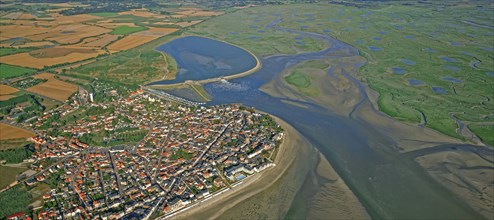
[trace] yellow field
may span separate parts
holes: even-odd
[[[129,35],[111,44],[107,47],[109,51],[116,52],[126,50],[136,47],[151,41],[157,38],[158,37],[152,36],[141,36]]]
[[[62,44],[73,44],[79,42],[83,38],[95,36],[110,32],[112,31],[109,29],[93,25],[76,24],[78,25],[66,25],[58,26],[49,30],[49,32],[45,32],[37,34],[26,36],[25,37],[31,40],[37,41],[46,40],[56,41]]]
[[[33,137],[35,134],[32,132],[27,130],[12,126],[6,124],[0,123],[0,140],[17,139],[22,138],[26,138]]]
[[[101,54],[106,53],[102,50],[94,50],[94,52],[83,53],[77,52],[73,52],[66,55],[57,57],[39,58],[34,57],[28,53],[30,52],[16,54],[5,56],[0,57],[0,62],[12,65],[41,69],[45,66],[50,66],[58,64],[67,63],[71,63],[92,58],[93,58]]]
[[[4,25],[6,26],[1,26],[0,31],[0,35],[4,38],[8,38],[25,37],[31,35],[40,34],[46,32],[50,30],[49,28],[39,27],[26,26],[12,25]]]
[[[159,37],[167,35],[176,31],[180,29],[174,28],[164,28],[146,27],[150,29],[147,30],[132,34],[134,36],[150,36]]]
[[[0,84],[0,95],[7,95],[12,94],[20,90],[17,89],[6,85]]]
[[[85,47],[89,47],[102,48],[105,46],[118,39],[121,35],[114,35],[106,34],[101,37],[93,41],[91,41],[80,46]]]
[[[74,93],[78,90],[78,86],[65,82],[64,82],[54,78],[55,75],[48,73],[42,73],[32,77],[41,79],[45,79],[49,80],[45,82],[26,89],[27,91],[31,92],[60,101],[65,101]]]

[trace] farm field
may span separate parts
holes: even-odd
[[[17,139],[33,137],[35,135],[33,132],[23,129],[9,125],[2,123],[0,123],[0,130],[3,132],[0,132],[0,141],[12,139]]]
[[[150,36],[144,36],[130,35],[125,37],[120,40],[113,43],[106,47],[112,52],[117,52],[127,50],[141,45],[149,42],[156,39],[158,37]]]
[[[26,89],[27,91],[41,95],[55,100],[63,102],[68,99],[71,95],[77,91],[78,87],[75,85],[65,82],[56,79],[54,74],[46,73],[43,73],[33,76],[33,78],[43,79],[47,79],[48,81]]]
[[[25,52],[32,50],[31,48],[25,48],[21,49],[13,48],[6,48],[2,47],[1,49],[0,47],[0,56],[3,56],[13,54]]]
[[[117,35],[124,35],[133,33],[145,30],[147,29],[146,27],[138,26],[134,27],[126,26],[119,26],[115,28],[114,28],[112,32],[110,32],[110,34]]]
[[[47,66],[51,66],[60,64],[71,63],[84,60],[90,59],[105,53],[103,50],[93,50],[89,49],[57,47],[52,47],[54,48],[49,48],[32,51],[27,53],[23,53],[0,57],[0,62],[7,64],[26,67],[31,68],[41,69]]]
[[[3,74],[0,74],[0,79],[3,79],[16,77],[32,73],[34,73],[36,70],[26,68],[0,63],[0,72]],[[3,58],[0,58],[0,62],[3,62]]]
[[[13,94],[19,91],[18,89],[5,85],[1,84],[0,85],[0,101],[2,101],[7,100],[11,98],[15,97],[17,96]]]
[[[40,41],[38,42],[25,42],[19,43],[15,42],[11,43],[0,43],[0,47],[9,47],[4,49],[8,49],[27,48],[37,48],[51,46],[55,45],[51,42],[47,41]]]
[[[27,168],[12,167],[4,166],[0,165],[0,176],[3,178],[0,178],[0,189],[2,189],[12,183],[16,180],[16,176],[21,173],[27,170]]]
[[[32,68],[40,69],[72,63],[95,58],[100,55],[106,55],[131,49],[162,37],[183,27],[187,27],[198,23],[210,17],[224,13],[220,11],[207,11],[203,9],[182,9],[174,7],[165,15],[146,9],[136,9],[120,12],[99,12],[83,14],[63,15],[64,10],[71,10],[75,7],[84,7],[88,5],[70,4],[62,7],[57,4],[43,4],[49,10],[41,10],[40,4],[26,4],[22,7],[11,4],[5,4],[5,9],[20,7],[26,12],[8,12],[1,15],[0,44],[0,56],[2,56],[0,63]],[[69,48],[73,51],[61,56],[61,48]],[[94,49],[91,53],[80,49]],[[180,15],[182,19],[177,19],[174,15]]]

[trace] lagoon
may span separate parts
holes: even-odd
[[[171,84],[184,82],[187,80],[199,80],[227,76],[244,72],[254,68],[257,64],[255,57],[247,51],[233,45],[223,42],[207,38],[194,36],[188,36],[173,40],[157,47],[156,50],[167,53],[173,57],[176,61],[180,70],[177,74],[176,79],[156,82],[151,84]]]

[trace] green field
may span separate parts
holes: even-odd
[[[3,178],[0,178],[0,189],[2,189],[10,184],[16,180],[16,176],[21,173],[27,170],[27,168],[9,167],[4,166],[0,165],[0,176]]]
[[[1,47],[0,50],[0,56],[5,56],[7,55],[19,53],[26,52],[36,49],[37,48],[9,48]]]
[[[133,33],[145,30],[148,28],[140,26],[134,27],[124,26],[120,26],[116,28],[109,34],[120,35],[124,35]]]
[[[106,17],[104,18],[111,17],[116,17],[120,15],[118,13],[110,12],[99,12],[97,13],[90,13],[90,15],[91,15],[102,17]]]
[[[306,88],[310,86],[311,82],[310,77],[307,75],[298,71],[294,71],[287,76],[285,78],[286,82],[297,87],[298,88]]]
[[[27,68],[14,66],[6,64],[0,63],[0,79],[12,78],[36,72],[36,70]]]

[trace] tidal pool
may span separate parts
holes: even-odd
[[[416,64],[416,62],[408,59],[401,59],[400,61],[405,64],[412,66]]]
[[[437,86],[433,86],[432,89],[433,92],[440,94],[448,94],[448,93],[444,88]]]
[[[368,46],[368,50],[369,49],[373,51],[380,51],[383,50],[379,47],[375,46]]]
[[[413,86],[417,86],[425,84],[423,83],[425,82],[415,79],[407,79],[407,80],[409,84],[409,85]]]
[[[404,68],[397,67],[393,67],[392,70],[394,74],[402,75],[406,73],[406,70],[402,69]]]
[[[448,76],[446,77],[441,78],[442,80],[447,81],[454,83],[459,83],[464,81],[451,77]]]

